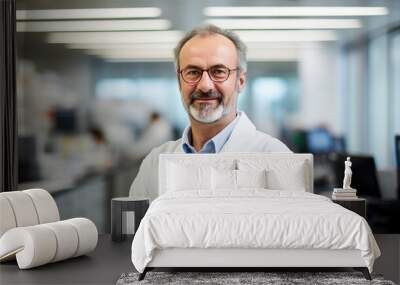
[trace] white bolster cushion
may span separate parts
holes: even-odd
[[[51,229],[44,227],[41,225],[36,225],[34,226],[13,228],[5,233],[0,240],[0,261],[14,259],[15,255],[16,255],[17,262],[20,269],[26,269],[42,265],[51,262],[56,252],[57,244],[55,236]]]
[[[44,264],[82,255],[91,251],[96,247],[98,239],[98,234],[97,229],[93,222],[84,218],[73,219],[51,223],[25,227],[14,228],[6,232],[0,239],[0,261],[10,260],[16,257],[18,265],[20,269],[26,269],[36,267]]]
[[[42,189],[29,189],[31,190],[19,191],[13,191],[0,193],[0,237],[8,230],[15,227],[33,226],[34,225],[58,221],[60,218],[57,206],[51,195],[46,191]]]
[[[31,226],[39,223],[38,218],[35,207],[32,200],[29,195],[21,191],[12,191],[8,192],[4,192],[0,194],[7,199],[13,211],[17,227]]]
[[[50,194],[46,190],[40,189],[31,189],[22,191],[29,195],[33,202],[39,219],[39,224],[54,222],[60,220],[59,212],[56,204],[54,200]]]
[[[8,230],[17,227],[16,222],[14,214],[12,208],[8,199],[1,195],[0,196],[0,237]]]
[[[79,240],[78,233],[74,227],[70,224],[63,221],[59,221],[61,222],[50,223],[42,225],[45,227],[48,227],[54,234],[56,238],[57,244],[56,252],[52,262],[56,262],[62,260],[67,259],[74,256],[78,248],[78,242]]]
[[[98,232],[95,224],[91,221],[85,218],[75,218],[63,221],[70,224],[74,226],[78,233],[78,247],[75,253],[74,257],[82,255],[94,250],[97,244],[98,238]]]

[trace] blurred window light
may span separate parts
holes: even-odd
[[[284,97],[287,90],[286,82],[280,78],[256,78],[252,86],[256,101],[261,103],[275,101],[280,100]]]
[[[391,153],[390,145],[393,141],[393,137],[389,136],[390,116],[390,106],[394,103],[389,101],[389,65],[392,61],[389,62],[388,45],[389,44],[387,35],[381,35],[372,39],[368,46],[368,69],[367,84],[368,96],[364,96],[368,107],[365,111],[368,115],[367,119],[368,133],[367,139],[368,143],[368,151],[374,155],[376,162],[378,168],[386,168],[390,167],[389,160]]]
[[[104,79],[97,83],[95,92],[97,97],[100,99],[114,99],[127,100],[135,98],[137,95],[137,87],[134,81],[128,78],[119,78],[117,79]]]
[[[206,16],[213,17],[231,17],[270,16],[274,17],[283,16],[369,16],[386,15],[389,13],[387,7],[374,7],[340,6],[328,6],[324,7],[308,6],[310,7],[302,6],[281,7],[273,6],[264,6],[256,7],[258,6],[246,7],[228,7],[206,7],[203,11]]]
[[[361,21],[356,19],[210,19],[205,22],[216,25],[222,28],[229,29],[243,30],[250,29],[263,29],[267,30],[280,29],[356,29],[362,27]]]
[[[236,32],[239,36],[244,42],[299,42],[322,41],[333,41],[337,40],[336,32],[329,30],[296,30],[274,31],[268,31],[236,30]]]
[[[167,31],[152,31],[118,32],[60,32],[50,33],[47,38],[47,43],[82,44],[115,44],[119,43],[123,44],[134,43],[177,43],[184,34],[180,31],[169,30]]]
[[[141,8],[105,8],[83,9],[56,9],[34,10],[16,10],[16,16],[17,20],[46,20],[53,19],[57,20],[68,19],[107,19],[130,18],[148,18],[159,17],[161,14],[161,9],[156,7],[143,7]]]
[[[237,98],[237,106],[238,110],[246,111],[251,109],[250,105],[251,103],[249,94],[248,90],[249,90],[248,84],[245,84],[244,88],[240,93],[240,94]]]
[[[391,56],[393,64],[392,69],[391,76],[392,80],[391,81],[392,103],[392,112],[393,116],[392,125],[392,134],[400,134],[400,80],[397,79],[400,78],[400,34],[399,32],[394,35],[392,40],[391,49]],[[400,185],[400,180],[399,183]]]
[[[87,20],[65,21],[17,21],[17,32],[60,32],[83,31],[117,31],[150,30],[165,30],[171,27],[170,21],[162,19],[146,19],[142,20]]]
[[[345,130],[347,134],[346,136],[348,149],[349,152],[362,152],[366,149],[362,146],[368,141],[363,133],[367,130],[366,120],[365,103],[363,103],[364,93],[364,79],[366,67],[364,60],[364,51],[361,49],[349,49],[348,53],[343,54],[344,58],[343,59],[344,64],[343,69],[344,78],[343,79],[345,88],[341,96],[343,101],[342,106],[343,110],[340,114],[342,126]],[[347,117],[343,115],[347,113]]]
[[[153,105],[156,104],[168,106],[168,102],[171,98],[166,90],[171,90],[176,91],[176,80],[171,78],[145,78],[139,77],[137,78],[104,78],[99,80],[96,84],[96,89],[95,93],[97,98],[102,99],[111,99],[134,100],[138,99],[147,101]]]
[[[283,126],[285,120],[289,114],[294,113],[298,110],[298,101],[297,84],[298,78],[287,74],[279,77],[256,77],[251,85],[252,105],[252,109],[251,107],[253,118],[258,128],[271,134],[278,135],[278,129]]]
[[[98,80],[95,85],[96,99],[101,100],[139,101],[151,107],[152,109],[160,111],[170,122],[182,129],[187,126],[187,115],[182,105],[176,78],[162,77],[154,77],[152,78],[138,77],[136,78],[103,78]]]

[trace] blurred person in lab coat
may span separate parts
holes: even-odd
[[[129,153],[130,158],[134,159],[138,159],[142,158],[148,154],[153,148],[158,146],[172,139],[173,139],[173,131],[172,127],[168,121],[161,117],[161,115],[157,112],[153,112],[150,114],[149,123],[147,127],[146,127],[137,142],[131,145]]]
[[[143,161],[136,177],[130,189],[130,196],[137,197],[148,197],[152,202],[158,195],[158,159],[160,153],[209,153],[232,152],[290,152],[286,145],[277,139],[256,129],[245,113],[237,110],[237,102],[238,96],[245,86],[247,65],[246,60],[246,47],[237,35],[230,31],[221,29],[212,25],[208,25],[195,29],[184,36],[175,49],[175,60],[177,76],[183,105],[189,116],[190,124],[183,132],[182,138],[165,143],[151,151]]]
[[[85,170],[92,172],[105,172],[113,166],[113,156],[110,148],[104,135],[103,131],[100,127],[96,126],[91,126],[88,131],[89,136],[87,138],[86,144],[83,153],[78,156],[83,160],[84,165],[87,169]],[[81,139],[85,140],[85,136]]]

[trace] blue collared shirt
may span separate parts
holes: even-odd
[[[206,142],[198,153],[219,153],[232,134],[233,130],[237,123],[239,119],[239,115],[237,115],[236,118],[221,131],[215,136]],[[192,138],[191,128],[189,125],[184,131],[182,137],[182,148],[185,153],[197,153],[191,142]]]

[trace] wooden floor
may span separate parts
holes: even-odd
[[[117,243],[111,241],[110,235],[100,235],[97,249],[87,256],[83,256],[76,258],[27,270],[19,270],[15,261],[0,264],[0,285],[17,284],[115,284],[119,277],[122,273],[135,271],[130,259],[131,240],[127,240],[123,242]],[[400,284],[400,235],[382,235],[375,236],[383,255],[375,262],[374,272],[383,274],[385,278]]]

